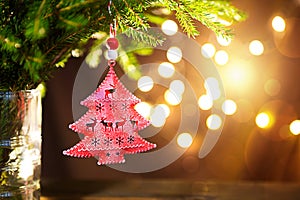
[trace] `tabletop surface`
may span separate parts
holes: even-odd
[[[71,180],[57,181],[46,181],[42,182],[42,196],[41,200],[74,200],[78,199],[89,200],[139,200],[174,200],[178,199],[191,200],[242,200],[254,199],[257,200],[279,200],[300,199],[300,183],[290,182],[227,182],[175,180],[145,180],[120,180],[84,181]]]

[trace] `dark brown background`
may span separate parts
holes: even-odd
[[[47,84],[47,94],[43,102],[43,147],[42,170],[42,180],[70,180],[74,179],[87,180],[105,180],[109,179],[120,180],[136,178],[147,179],[158,178],[192,180],[256,180],[279,181],[300,181],[300,149],[299,136],[293,136],[282,139],[277,139],[281,125],[290,122],[300,114],[300,92],[299,88],[300,56],[300,44],[299,40],[300,30],[300,1],[294,0],[276,0],[250,1],[236,0],[232,3],[249,14],[247,21],[234,26],[236,42],[231,43],[233,47],[228,47],[230,54],[234,54],[247,47],[248,43],[254,39],[260,39],[265,45],[265,52],[263,56],[257,57],[249,57],[253,68],[256,72],[251,89],[237,90],[230,88],[226,88],[227,95],[235,100],[242,99],[247,99],[253,103],[255,113],[267,102],[279,100],[276,105],[278,118],[281,124],[270,130],[262,132],[255,125],[254,118],[247,123],[240,123],[236,118],[241,116],[232,116],[227,118],[221,137],[212,152],[202,160],[197,157],[200,141],[196,141],[186,153],[175,162],[160,170],[152,172],[139,174],[123,173],[105,166],[97,166],[95,159],[80,159],[67,157],[62,155],[63,150],[72,146],[79,141],[79,135],[68,129],[68,125],[74,121],[72,115],[72,93],[74,81],[78,70],[84,58],[71,58],[64,69],[59,69]],[[273,39],[273,32],[270,24],[273,17],[278,14],[283,16],[287,23],[286,35],[278,47]],[[263,84],[269,78],[277,78],[281,84],[281,89],[278,95],[274,97],[263,96]],[[212,40],[212,33],[204,29],[197,40],[201,44],[208,40]],[[158,54],[154,53],[151,59],[161,59]],[[135,93],[139,98],[143,98],[143,93]],[[147,62],[149,58],[141,58],[141,62]],[[199,126],[205,126],[202,121]],[[194,166],[187,170],[187,166]]]

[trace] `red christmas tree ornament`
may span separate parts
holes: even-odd
[[[109,71],[104,80],[96,90],[89,96],[80,103],[88,108],[88,110],[83,116],[73,123],[69,125],[70,129],[85,136],[79,143],[67,150],[63,151],[63,154],[68,156],[88,158],[89,157],[96,157],[98,160],[98,165],[106,164],[121,163],[125,163],[124,154],[132,154],[147,151],[157,146],[147,141],[138,135],[138,131],[148,126],[150,122],[138,113],[134,108],[135,105],[141,101],[141,100],[128,91],[120,81],[115,73],[113,67],[116,61],[112,60],[109,63]]]

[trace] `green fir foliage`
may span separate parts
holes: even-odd
[[[28,89],[35,87],[41,82],[48,80],[52,72],[59,66],[63,66],[69,57],[72,50],[81,47],[90,39],[91,35],[97,32],[109,33],[109,24],[116,18],[118,25],[118,30],[135,40],[143,42],[153,46],[162,44],[163,39],[148,31],[150,24],[156,18],[152,11],[159,8],[166,8],[173,12],[180,24],[183,30],[189,36],[194,37],[198,35],[199,31],[196,25],[197,21],[202,23],[217,34],[225,37],[230,37],[232,33],[230,29],[220,23],[217,19],[223,19],[232,22],[239,22],[245,19],[245,14],[230,4],[230,1],[196,0],[148,0],[144,1],[128,0],[120,0],[112,1],[111,10],[111,14],[107,10],[108,1],[98,0],[0,0],[0,11],[1,15],[0,20],[0,91]],[[149,22],[147,16],[151,17]],[[133,57],[130,53],[129,57]]]

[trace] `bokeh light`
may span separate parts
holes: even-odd
[[[223,46],[229,46],[231,42],[231,39],[229,38],[223,38],[225,37],[218,36],[217,39],[218,43]]]
[[[215,58],[214,56],[215,62],[219,65],[223,65],[227,64],[229,60],[229,56],[227,52],[224,50],[220,50],[215,53]]]
[[[165,62],[161,63],[158,67],[158,71],[159,75],[165,78],[169,78],[172,77],[175,71],[175,69],[174,65],[168,62]]]
[[[198,100],[198,104],[201,109],[203,110],[207,110],[211,109],[213,105],[213,101],[211,97],[210,96],[205,94],[205,95],[200,96]]]
[[[300,120],[294,120],[290,125],[290,127],[289,127],[292,134],[295,135],[299,135],[300,133]]]
[[[227,115],[232,115],[236,112],[237,108],[237,106],[235,102],[232,100],[228,99],[224,101],[222,105],[222,111]]]
[[[201,49],[201,53],[203,57],[207,58],[211,58],[215,55],[216,49],[214,45],[210,43],[206,43],[202,45]]]
[[[269,81],[268,79],[264,85],[264,89],[267,94],[271,96],[275,96],[278,95],[281,89],[281,85],[279,81],[275,79],[269,79]]]
[[[250,42],[249,46],[249,50],[252,55],[258,56],[263,54],[264,50],[264,46],[261,41],[257,40],[254,40]]]
[[[211,115],[207,118],[206,123],[207,127],[212,130],[216,130],[220,128],[222,124],[222,120],[220,116],[216,114],[213,114]]]
[[[185,86],[183,82],[180,80],[173,80],[170,84],[170,90],[171,90],[179,96],[183,94],[185,90]]]
[[[262,128],[266,128],[270,127],[271,123],[271,117],[268,113],[264,112],[259,113],[256,117],[255,120],[255,121],[258,127]]]
[[[165,104],[159,104],[155,106],[155,109],[160,111],[158,112],[161,112],[165,118],[169,117],[170,113],[170,108]]]
[[[279,16],[275,16],[272,21],[272,25],[273,29],[277,32],[283,32],[285,30],[286,26],[285,20],[281,17]]]
[[[213,100],[214,100],[218,99],[221,96],[221,92],[219,87],[219,83],[217,79],[213,77],[209,77],[205,79],[204,84],[204,88],[206,89],[206,93],[210,96],[211,96]]]
[[[137,82],[139,90],[144,91],[142,92],[147,92],[151,90],[153,87],[154,83],[152,78],[148,76],[141,76],[143,77],[139,78],[138,82]]]
[[[168,90],[165,91],[164,96],[166,102],[171,105],[176,105],[180,104],[182,100],[182,96],[177,94],[173,91],[168,89]]]
[[[176,47],[170,47],[167,51],[167,58],[169,61],[169,62],[173,63],[177,63],[181,61],[182,57],[182,52],[180,48]]]
[[[167,20],[165,21],[164,21],[161,27],[161,28],[164,34],[165,33],[167,35],[171,36],[176,34],[178,30],[178,26],[176,22],[172,20]]]
[[[191,143],[192,145],[193,139],[190,133],[181,133],[177,138],[177,143],[180,147],[185,148],[186,148],[190,147]]]
[[[148,119],[149,119],[151,111],[152,106],[149,103],[145,102],[141,102],[137,104],[136,103],[135,107],[134,107],[137,112],[144,117]]]
[[[157,127],[161,127],[165,124],[166,118],[167,113],[166,112],[161,106],[155,106],[154,109],[153,108],[150,116],[150,119],[152,126]]]

